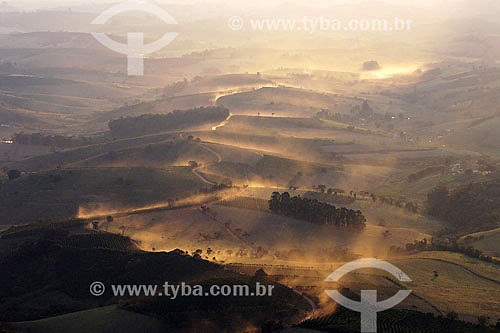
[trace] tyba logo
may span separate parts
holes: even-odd
[[[122,44],[115,41],[103,33],[91,33],[95,39],[108,48],[116,52],[127,55],[128,59],[128,75],[139,76],[144,75],[144,56],[157,51],[163,48],[175,39],[179,34],[175,32],[167,32],[158,40],[149,44],[144,45],[144,33],[140,32],[128,32],[127,37],[127,44]],[[138,11],[144,12],[158,17],[167,24],[177,24],[177,21],[168,13],[163,9],[158,6],[145,1],[135,0],[130,0],[116,5],[106,10],[91,22],[91,24],[105,24],[113,17],[125,12]]]
[[[361,290],[360,302],[355,301],[344,296],[337,290],[326,290],[325,292],[337,303],[347,308],[361,313],[361,333],[370,333],[377,332],[377,313],[394,307],[405,299],[411,294],[412,290],[400,290],[392,297],[383,301],[377,302],[377,290]],[[342,266],[327,277],[325,281],[333,282],[337,282],[346,274],[362,268],[375,268],[380,269],[392,274],[400,281],[407,282],[411,282],[410,278],[398,268],[390,263],[382,260],[371,258],[364,258],[348,263]]]

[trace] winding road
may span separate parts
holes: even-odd
[[[204,149],[215,155],[217,159],[217,162],[212,163],[194,168],[192,170],[193,173],[200,179],[204,182],[211,185],[216,185],[216,183],[212,182],[211,182],[198,172],[200,169],[214,165],[219,163],[223,160],[220,154],[211,148],[201,143],[199,145]]]

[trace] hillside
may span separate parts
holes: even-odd
[[[429,214],[447,221],[450,227],[455,229],[461,233],[473,232],[498,228],[500,219],[500,180],[480,183],[472,183],[450,191],[444,186],[439,187],[429,193],[427,202]]]
[[[486,255],[494,257],[500,257],[500,229],[494,229],[487,231],[479,232],[464,236],[460,238],[461,243],[465,246],[472,246],[477,249],[482,251]]]
[[[244,114],[261,112],[264,116],[273,113],[282,116],[289,116],[293,115],[298,116],[311,116],[315,110],[323,108],[330,108],[344,112],[348,112],[351,106],[356,100],[353,98],[346,98],[342,96],[331,94],[320,93],[303,89],[290,88],[286,87],[266,87],[252,91],[239,93],[222,97],[217,100],[217,105],[223,105],[235,111]]]
[[[131,117],[121,118],[110,121],[108,125],[112,136],[116,138],[134,137],[161,132],[183,129],[183,128],[221,122],[229,116],[229,110],[222,107],[202,107],[200,108],[185,110],[175,110],[170,113],[164,114],[146,114],[136,117]]]
[[[104,332],[108,329],[122,332],[122,325],[129,325],[128,330],[144,325],[154,331],[165,328],[181,331],[191,328],[205,326],[205,322],[218,329],[229,329],[243,325],[254,325],[258,327],[277,318],[290,323],[302,320],[311,308],[304,299],[292,290],[277,283],[239,274],[225,269],[218,265],[189,255],[181,250],[155,253],[143,252],[133,248],[125,249],[116,247],[117,242],[106,242],[107,248],[102,247],[99,240],[110,234],[89,230],[85,232],[66,223],[59,223],[43,228],[34,225],[8,231],[0,235],[0,245],[10,241],[11,249],[0,251],[0,269],[9,271],[1,277],[0,295],[2,299],[0,321],[24,321],[12,324],[15,328],[32,329],[36,332],[43,332],[52,327],[56,331],[67,331],[79,323],[89,331]],[[258,282],[272,284],[277,292],[265,297],[246,297],[237,302],[232,298],[217,296],[197,298],[200,302],[194,302],[191,296],[174,299],[166,297],[146,297],[114,296],[109,287],[101,297],[92,296],[88,289],[93,281],[100,281],[106,286],[141,282],[161,286],[167,281],[171,284],[185,283],[204,286],[245,284],[251,286]],[[219,316],[213,317],[211,310],[217,306],[223,306],[227,314],[241,319],[229,322]],[[19,240],[18,245],[13,245],[12,240]],[[115,236],[129,242],[127,237]],[[119,304],[111,307],[101,307],[110,304]],[[92,241],[81,242],[85,238]],[[82,323],[83,315],[87,321]]]
[[[115,304],[104,307],[99,307],[94,309],[75,312],[68,314],[37,320],[12,323],[9,325],[15,329],[28,330],[31,332],[44,332],[63,333],[78,330],[81,332],[110,332],[118,330],[124,333],[144,332],[159,333],[164,332],[167,328],[165,324],[160,320],[153,317],[140,314],[118,308]]]
[[[81,208],[108,210],[141,207],[188,196],[195,193],[206,186],[191,171],[189,167],[169,167],[160,169],[140,167],[134,168],[127,168],[98,168],[62,169],[34,174],[30,174],[8,182],[0,188],[0,207],[2,224],[18,224],[41,220],[59,220],[77,216]]]

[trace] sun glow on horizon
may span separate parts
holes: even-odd
[[[367,72],[361,74],[363,79],[385,79],[390,78],[401,75],[409,75],[413,73],[418,70],[419,70],[420,66],[419,64],[413,64],[411,65],[402,65],[382,67],[381,69],[375,71]]]

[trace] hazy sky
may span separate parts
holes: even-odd
[[[500,10],[500,0],[252,0],[254,1],[243,0],[149,0],[162,5],[174,4],[179,5],[190,5],[199,4],[198,8],[202,11],[213,6],[214,11],[220,10],[222,16],[227,13],[228,9],[235,12],[239,15],[246,12],[250,14],[252,10],[269,8],[284,4],[288,4],[282,8],[298,7],[303,8],[310,8],[333,7],[337,5],[363,3],[367,4],[371,7],[378,3],[383,4],[390,4],[396,7],[418,8],[428,11],[431,16],[441,16],[445,18],[449,16],[466,16],[470,15],[498,13]],[[109,5],[120,2],[120,0],[0,0],[0,4],[5,1],[9,5],[24,10],[64,8],[71,7],[78,10],[82,10],[100,8],[105,5]],[[367,7],[363,5],[359,8]]]
[[[391,3],[401,5],[426,6],[449,4],[460,4],[464,5],[468,3],[476,5],[492,4],[496,2],[495,0],[379,0],[370,1],[364,0],[288,0],[255,0],[251,1],[243,0],[205,0],[201,1],[197,0],[156,0],[153,2],[168,4],[168,3],[183,4],[208,3],[220,4],[221,3],[226,5],[233,4],[240,6],[245,6],[251,4],[252,6],[261,5],[265,6],[286,3],[292,3],[299,4],[310,7],[321,6],[330,6],[338,4],[366,2],[380,2]],[[6,0],[7,4],[14,6],[47,7],[70,4],[75,5],[116,3],[121,1],[113,0]]]

